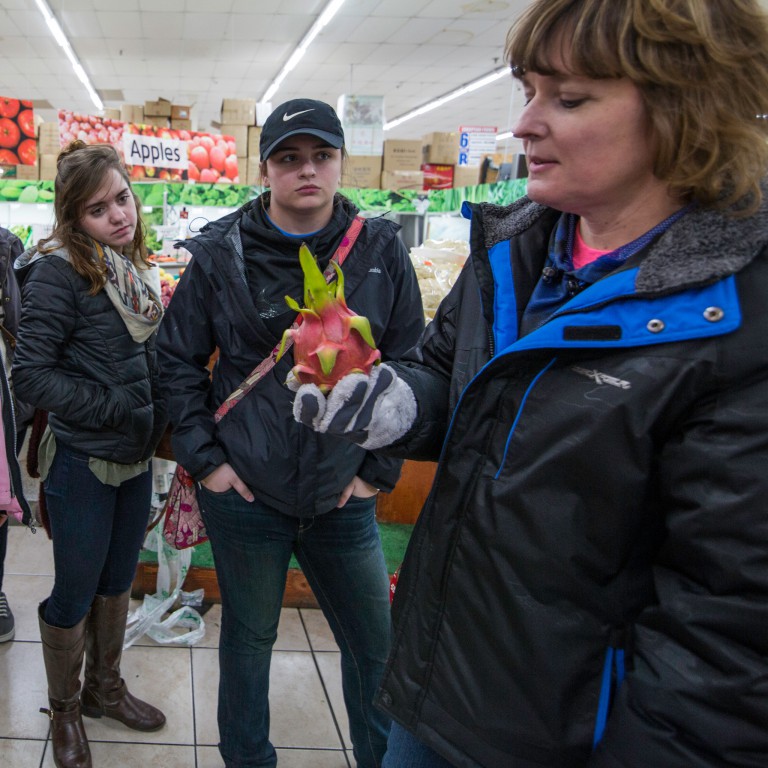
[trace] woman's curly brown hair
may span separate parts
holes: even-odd
[[[508,34],[505,53],[515,77],[522,77],[526,71],[553,74],[552,62],[559,52],[575,73],[593,78],[627,78],[638,87],[647,110],[655,148],[654,172],[677,198],[720,209],[730,208],[733,216],[754,212],[761,201],[760,183],[768,168],[768,16],[754,0],[536,0],[513,25]]]

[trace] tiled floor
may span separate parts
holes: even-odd
[[[99,768],[145,768],[152,765],[167,768],[213,768],[224,765],[217,750],[216,692],[218,683],[217,653],[220,611],[216,604],[205,613],[206,635],[192,648],[161,646],[145,636],[123,654],[123,675],[134,693],[164,709],[168,724],[156,734],[138,734],[111,720],[84,719],[94,761]],[[322,614],[316,610],[283,609],[271,672],[271,739],[277,749],[280,768],[349,768],[354,765],[348,738],[348,725],[341,695],[338,649]],[[0,645],[0,768],[53,768],[47,718],[37,710],[48,704],[36,612],[38,603],[50,593],[53,579],[51,545],[42,529],[33,536],[28,529],[13,525],[10,530],[3,586],[16,619],[16,640]]]

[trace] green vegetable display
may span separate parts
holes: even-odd
[[[498,205],[508,205],[525,194],[527,178],[455,189],[423,191],[416,190],[340,189],[360,210],[369,212],[446,213],[458,211],[463,202],[488,202]],[[225,184],[154,183],[134,183],[132,186],[142,205],[153,210],[142,214],[147,230],[147,247],[158,253],[162,246],[152,225],[162,225],[164,201],[171,206],[187,206],[238,207],[259,195],[263,188],[256,186]],[[54,182],[49,180],[32,181],[9,178],[0,180],[0,201],[26,204],[51,203],[54,198]],[[26,246],[32,227],[23,227],[24,237],[19,235]]]
[[[54,197],[53,187],[54,181],[31,181],[11,178],[0,180],[0,201],[27,203],[48,203],[53,201]]]

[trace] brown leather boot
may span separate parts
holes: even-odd
[[[83,658],[85,638],[85,617],[73,628],[59,628],[47,624],[43,618],[46,601],[40,605],[38,611],[44,661],[47,678],[50,709],[41,708],[51,719],[51,737],[54,761],[57,768],[92,768],[90,751],[82,720],[78,696],[80,689],[80,675]]]
[[[80,699],[81,710],[84,715],[95,718],[106,717],[116,719],[132,729],[142,731],[156,731],[165,724],[166,718],[160,710],[130,694],[120,672],[120,664],[127,620],[130,592],[116,596],[96,596],[87,617],[85,637],[85,677]]]

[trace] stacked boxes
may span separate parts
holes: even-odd
[[[380,183],[382,170],[382,155],[355,155],[349,157],[344,165],[341,187],[364,189],[369,188],[378,188]]]
[[[120,120],[123,122],[138,124],[142,124],[144,121],[144,106],[142,105],[122,104],[120,111]]]
[[[191,107],[187,105],[179,105],[171,104],[171,114],[170,118],[171,122],[171,128],[178,130],[191,130]]]
[[[457,164],[459,153],[459,137],[458,133],[452,132],[433,132],[423,136],[422,162],[426,164],[453,165]]]
[[[246,160],[250,157],[250,142],[249,129],[255,125],[256,117],[256,103],[254,99],[230,99],[224,98],[222,102],[221,111],[221,133],[234,138],[238,158]],[[245,179],[247,175],[247,162],[243,164],[245,171],[244,176],[241,169],[240,175],[241,182],[245,183]]]
[[[17,179],[24,180],[37,180],[39,177],[39,163],[32,164],[34,165],[22,164],[15,165],[16,172],[15,173]]]
[[[244,125],[249,126],[255,124],[256,108],[256,103],[254,99],[223,99],[221,110],[221,123],[225,124]]]
[[[61,148],[60,144],[59,127],[58,122],[52,122],[48,123],[41,123],[38,129],[38,155],[58,155]]]
[[[422,158],[422,143],[418,140],[384,140],[383,167],[380,184],[382,189],[423,189],[423,174],[421,170]]]
[[[61,149],[60,143],[59,128],[58,121],[46,123],[46,122],[41,123],[38,128],[38,162],[36,171],[40,179],[51,180],[55,178],[56,172],[56,163],[57,157]]]
[[[52,180],[56,178],[57,167],[56,163],[57,159],[57,155],[39,155],[39,177],[43,180]]]
[[[261,132],[261,127],[253,125],[248,127],[247,154],[245,161],[246,173],[240,177],[242,183],[246,183],[252,185],[257,185],[260,181],[260,154],[259,147]]]

